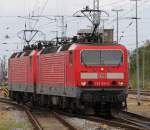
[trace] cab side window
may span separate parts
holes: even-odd
[[[71,51],[69,51],[69,64],[73,64],[73,52]]]
[[[29,59],[29,65],[32,66],[32,56],[30,56]]]

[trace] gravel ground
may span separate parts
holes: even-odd
[[[25,112],[21,110],[16,109],[16,107],[4,103],[0,103],[0,130],[33,130],[32,127],[32,126],[28,120],[28,119]],[[111,127],[101,123],[102,122],[97,123],[89,121],[82,119],[74,118],[70,118],[66,117],[66,121],[67,120],[76,127],[77,126],[79,130],[117,130],[123,130],[125,129]],[[146,101],[141,101],[141,106],[138,106],[137,103],[136,99],[132,99],[136,97],[136,96],[130,94],[128,100],[128,111],[131,112],[137,113],[144,116],[150,117],[150,102]],[[61,128],[63,128],[59,122],[60,121],[53,119],[55,118],[49,118],[52,116],[48,115],[46,116],[38,118],[43,122],[44,129],[45,127],[46,129],[47,130],[66,130]],[[150,95],[149,97],[147,96],[146,98],[150,99]],[[58,127],[57,128],[59,129],[52,129],[54,128]],[[140,97],[143,98],[143,97],[144,96]]]
[[[47,113],[37,113],[33,112],[35,117],[37,118],[40,123],[41,127],[42,125],[43,130],[68,130],[68,128],[67,128],[54,117],[55,116],[50,113],[51,112]]]
[[[33,130],[32,127],[32,126],[28,120],[28,117],[27,117],[25,112],[22,110],[20,110],[14,106],[8,104],[2,103],[0,103],[0,130]]]
[[[149,102],[147,101],[141,101],[141,105],[139,107],[137,104],[137,100],[136,99],[132,99],[136,97],[135,95],[129,95],[128,102],[128,111],[131,112],[137,113],[141,115],[143,115],[147,117],[150,117],[150,100]],[[146,96],[148,97],[145,97],[150,99],[150,97]],[[141,98],[143,98],[142,96]]]
[[[117,128],[109,126],[100,122],[98,123],[91,121],[90,121],[83,119],[76,118],[63,116],[64,117],[66,121],[70,122],[74,127],[78,128],[78,130],[126,130],[122,128]]]

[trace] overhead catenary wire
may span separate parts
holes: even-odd
[[[121,20],[128,20],[132,18],[130,17],[124,17],[125,16],[129,13],[133,11],[134,9],[135,8],[131,8],[129,11],[124,14],[123,14],[123,18],[122,16],[118,19]],[[150,1],[148,0],[143,1],[140,5],[137,5],[140,7],[147,3],[148,2]],[[125,28],[125,31],[121,31],[124,32],[133,24],[133,22],[132,20],[129,24],[130,25]],[[114,21],[117,19],[113,19],[112,21],[111,19],[111,24],[115,22]],[[123,36],[121,34],[119,42],[124,36]],[[142,20],[146,20],[147,19],[148,21],[148,18],[144,18],[143,16]],[[108,22],[107,24],[109,24]],[[132,24],[130,24],[130,23],[131,23]]]
[[[104,4],[104,6],[117,5],[117,2],[118,2],[119,5],[121,3],[121,0],[119,0],[116,2],[116,1],[107,4]],[[143,2],[143,5],[145,2],[148,2],[149,0],[146,0]],[[13,16],[8,16],[8,17],[13,17]],[[42,11],[39,11],[39,12],[42,12]],[[43,6],[43,8],[45,7]],[[15,18],[16,16],[14,16]],[[142,18],[144,20],[144,18]],[[103,5],[102,5],[103,8]],[[145,19],[146,20],[146,18]],[[38,2],[37,2],[38,3]],[[116,4],[115,4],[116,3]],[[120,18],[121,19],[121,18]]]
[[[108,7],[109,6],[120,5],[121,4],[121,0],[120,1],[119,3],[119,0],[116,2],[116,4],[115,3],[115,0],[114,2],[110,2],[110,3],[104,5],[104,6],[102,4],[102,7]],[[39,7],[38,5],[38,9],[35,9],[34,7],[34,13],[38,14],[39,16],[41,11],[40,5]],[[38,25],[36,25],[36,28],[43,28],[41,27],[46,26],[48,25],[44,25],[42,26],[43,23],[40,21],[37,23]],[[141,18],[140,22],[142,20],[144,22],[149,22],[149,20],[150,18],[146,17],[141,17]],[[0,16],[2,19],[2,17],[5,18],[11,18],[9,19],[13,18],[11,19],[16,18],[17,18],[17,16]],[[122,30],[125,30],[125,33],[127,33],[128,29],[133,26],[133,24],[129,27]],[[130,19],[120,18],[118,19],[121,20],[128,20]],[[133,21],[129,22],[129,24],[128,22],[124,24],[127,24],[126,28],[131,22]],[[140,6],[144,6],[140,4],[139,6],[140,8],[145,9],[141,7]],[[41,26],[37,26],[40,24],[38,23],[41,23]],[[71,22],[73,21],[69,20],[67,21]],[[34,23],[36,21],[32,21],[34,25]],[[17,26],[15,23],[13,26]],[[52,17],[53,17],[53,15],[49,16]],[[129,12],[129,13],[133,13],[131,12],[133,11]],[[144,0],[147,1],[148,3],[148,0]],[[32,13],[29,14],[32,15]],[[143,4],[145,5],[144,2]],[[113,22],[114,24],[114,21]],[[11,37],[12,39],[12,36]]]
[[[138,8],[142,8],[142,6],[148,2],[150,1],[148,0],[144,0],[146,1],[141,1],[141,2],[138,6]],[[135,10],[136,9],[132,8],[131,9],[126,12],[127,13],[122,14],[122,16],[120,18],[125,16]]]
[[[40,17],[43,13],[45,9],[47,4],[48,4],[48,0],[46,0],[39,14]],[[39,21],[36,21],[33,27],[33,31],[34,30],[36,26]]]
[[[29,42],[34,38],[32,37],[36,37],[34,36],[39,32],[41,32],[39,30],[35,29],[37,24],[39,21],[39,19],[36,20],[33,27],[31,26],[32,22],[30,21],[33,21],[32,15],[34,15],[34,14],[33,10],[31,15],[29,12],[29,17],[27,17],[30,30],[29,28],[28,30],[26,26],[25,25],[25,30],[21,30],[23,31],[23,36],[24,34],[23,39],[28,43],[29,45]],[[46,0],[43,5],[41,9],[39,15],[38,13],[39,16],[42,15],[42,14],[45,9],[48,2],[48,0]],[[27,32],[28,34],[30,31],[30,36],[28,36],[29,38],[28,39],[31,39],[29,40],[27,40],[27,39],[26,35],[27,37]]]
[[[121,31],[122,35],[120,36],[119,41],[121,41],[124,36],[123,36],[126,30],[130,27],[131,27],[132,23],[133,25],[133,20],[125,27],[124,31]]]
[[[121,3],[122,5],[122,0],[120,0],[106,4],[100,6],[102,7],[106,7],[114,5],[119,4]]]
[[[119,20],[122,19],[129,19],[129,16],[128,18],[126,17],[125,16],[135,10],[134,8],[130,8],[129,10],[121,15],[120,14]],[[146,1],[142,1],[140,5],[137,6],[140,8],[145,4],[148,2],[150,2],[149,0],[144,0]],[[108,25],[114,23],[116,20],[116,18],[113,18],[112,20],[106,23]]]

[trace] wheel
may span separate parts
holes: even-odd
[[[19,93],[17,93],[16,96],[16,101],[19,105],[21,102],[21,97]]]
[[[111,107],[110,103],[100,103],[99,105],[98,103],[94,109],[96,117],[97,116],[99,116],[107,118],[108,116],[108,118],[111,117],[111,109],[110,105]]]

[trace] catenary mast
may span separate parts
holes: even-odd
[[[97,12],[95,11],[93,14],[93,19],[94,25],[99,26],[100,22],[100,17],[101,13],[100,15],[101,12]],[[99,0],[93,0],[93,8],[94,10],[99,10]]]

